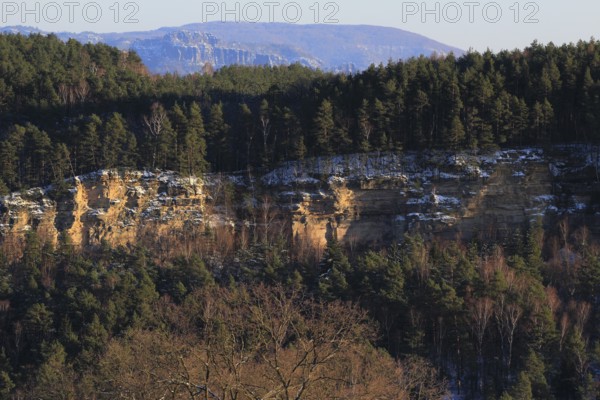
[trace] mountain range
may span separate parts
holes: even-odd
[[[234,23],[208,22],[175,27],[166,27],[155,30],[123,33],[102,33],[84,32],[80,33],[60,32],[54,33],[63,40],[74,39],[84,43],[104,43],[126,50],[135,50],[152,73],[172,73],[187,74],[202,71],[208,63],[216,69],[230,65],[288,65],[294,63],[333,72],[354,72],[366,69],[371,64],[385,63],[389,60],[405,59],[421,55],[428,56],[435,54],[463,54],[462,50],[401,29],[363,25],[333,25],[323,24],[301,25],[281,23]],[[35,33],[46,33],[35,28],[20,26],[0,28],[0,32],[28,34]]]

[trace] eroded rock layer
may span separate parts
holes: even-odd
[[[330,157],[288,163],[260,177],[208,175],[203,179],[178,177],[175,173],[149,173],[118,171],[103,171],[70,180],[68,193],[57,194],[51,188],[15,193],[0,200],[0,236],[21,235],[32,229],[55,241],[64,231],[76,245],[97,245],[104,241],[114,245],[134,244],[144,232],[158,238],[183,232],[192,227],[210,228],[216,225],[226,226],[233,231],[270,222],[269,212],[288,225],[290,233],[317,246],[324,246],[328,238],[335,237],[349,244],[387,243],[401,239],[406,232],[419,232],[426,236],[469,239],[475,236],[490,238],[502,237],[529,221],[541,218],[548,226],[566,215],[573,224],[589,226],[594,234],[600,225],[600,186],[598,182],[599,155],[597,149],[580,146],[554,148],[549,153],[539,149],[503,150],[484,155],[435,153],[427,154],[374,154]],[[255,217],[262,213],[265,219]]]

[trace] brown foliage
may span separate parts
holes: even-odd
[[[166,299],[160,301],[157,312],[159,318],[168,329],[151,331],[133,330],[125,338],[112,340],[94,378],[99,398],[137,399],[141,398],[200,399],[381,399],[410,399],[413,393],[420,392],[420,398],[442,398],[445,393],[445,385],[437,380],[433,369],[421,360],[415,359],[398,364],[385,352],[376,350],[369,344],[374,335],[364,312],[355,307],[337,302],[321,303],[305,297],[299,292],[261,286],[256,288],[223,289],[211,288],[195,293],[181,306],[175,306]]]

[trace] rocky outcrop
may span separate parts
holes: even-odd
[[[280,51],[261,51],[251,46],[236,45],[228,45],[223,43],[213,35],[209,33],[186,31],[176,31],[159,38],[153,38],[135,41],[131,46],[154,73],[161,73],[176,72],[182,74],[201,72],[208,65],[215,69],[231,65],[259,66],[264,65],[269,66],[288,65],[296,62],[306,66],[315,68],[322,65],[319,61],[302,55],[293,50],[287,49],[277,49]]]
[[[108,170],[76,178],[68,183],[72,186],[67,193],[53,194],[59,198],[51,201],[47,196],[53,193],[53,188],[35,189],[20,193],[15,193],[2,199],[1,204],[2,212],[0,228],[0,234],[22,234],[33,229],[40,233],[45,239],[55,242],[63,232],[69,235],[74,245],[96,245],[105,241],[114,245],[122,245],[135,243],[138,236],[145,227],[151,227],[153,234],[158,237],[176,229],[182,229],[187,225],[197,225],[203,222],[204,201],[203,182],[196,178],[180,178],[172,173],[157,174]]]
[[[503,150],[484,155],[423,154],[352,156],[312,160],[300,163],[291,163],[265,176],[263,182],[274,187],[292,187],[298,190],[280,193],[283,203],[290,202],[294,204],[290,210],[294,235],[324,246],[330,236],[349,244],[384,243],[401,240],[406,232],[419,232],[427,237],[458,238],[468,240],[474,237],[501,239],[530,222],[539,219],[548,227],[566,215],[574,226],[586,225],[599,235],[600,219],[600,187],[596,178],[596,167],[600,166],[588,148],[574,146],[553,149],[549,154],[540,149]]]
[[[110,170],[79,177],[69,182],[70,190],[58,194],[51,188],[29,190],[0,199],[0,236],[21,235],[33,229],[54,242],[62,232],[68,234],[75,245],[97,245],[105,241],[114,245],[135,244],[142,235],[152,238],[168,237],[196,228],[201,230],[220,225],[237,232],[263,223],[257,215],[272,209],[294,237],[322,247],[328,239],[334,237],[349,244],[386,243],[401,239],[406,232],[418,232],[428,237],[469,239],[473,237],[502,238],[528,221],[541,218],[548,227],[566,215],[573,225],[587,225],[595,235],[600,235],[600,186],[597,179],[598,158],[588,147],[558,147],[547,153],[540,149],[504,150],[485,155],[433,153],[429,154],[376,154],[328,157],[288,163],[261,177],[208,175],[203,179],[178,177],[175,173],[150,173]]]

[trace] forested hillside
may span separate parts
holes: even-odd
[[[4,193],[52,183],[46,193],[57,199],[84,193],[70,186],[82,182],[69,177],[106,168],[118,171],[97,174],[99,179],[128,169],[178,170],[195,190],[202,181],[187,178],[208,171],[247,171],[246,193],[219,176],[207,188],[207,213],[246,214],[245,226],[197,224],[194,229],[148,230],[124,247],[112,248],[106,241],[80,247],[64,232],[53,242],[31,228],[0,238],[0,399],[445,399],[450,392],[460,399],[596,399],[600,397],[600,246],[584,222],[598,202],[591,164],[579,169],[580,179],[594,206],[577,210],[578,226],[569,222],[569,212],[555,207],[551,226],[529,219],[502,238],[445,239],[406,233],[398,243],[343,244],[332,234],[325,247],[313,246],[291,234],[253,170],[277,166],[281,161],[323,155],[385,151],[391,154],[409,150],[449,150],[443,159],[458,162],[457,152],[464,149],[484,151],[501,146],[535,145],[540,149],[555,143],[600,142],[600,41],[560,46],[535,44],[521,51],[417,59],[373,67],[358,75],[333,75],[296,66],[271,68],[231,67],[186,77],[149,75],[137,56],[105,46],[62,42],[55,37],[2,35],[0,39],[0,191]],[[165,194],[176,189],[168,178],[155,194],[172,209],[176,196],[185,212],[197,204],[184,192]],[[427,201],[445,199],[416,177],[408,188]],[[121,200],[91,182],[92,200],[114,206]],[[456,175],[452,180],[488,180],[480,170],[476,176]],[[540,161],[537,150],[517,159]],[[74,208],[54,211],[85,218]],[[135,207],[134,200],[120,202],[124,212]],[[96,221],[104,222],[100,204],[94,209]],[[122,199],[138,196],[123,188]],[[556,164],[557,174],[572,169]],[[51,201],[36,199],[50,210]],[[106,232],[120,225],[107,223]],[[137,172],[138,177],[161,174]],[[338,197],[333,207],[344,208]],[[8,197],[16,201],[29,195]]]
[[[325,154],[360,152],[372,150],[489,148],[498,146],[598,140],[600,100],[600,43],[593,41],[561,46],[535,44],[522,51],[480,54],[473,51],[460,58],[423,58],[373,67],[357,75],[331,75],[298,66],[267,68],[227,67],[217,72],[183,77],[149,75],[135,53],[124,53],[104,45],[82,45],[75,41],[64,43],[54,36],[1,35],[0,44],[1,183],[2,191],[24,188],[107,167],[162,168],[197,174],[206,170],[227,171],[270,166],[281,161]]]
[[[149,236],[136,247],[115,249],[105,246],[82,252],[72,247],[67,236],[55,247],[31,232],[23,244],[4,240],[0,252],[0,397],[8,399],[161,399],[166,393],[174,399],[314,399],[442,399],[449,388],[466,399],[598,399],[600,252],[598,245],[590,243],[586,228],[551,233],[535,223],[524,233],[518,229],[507,243],[426,241],[419,236],[406,236],[402,244],[371,250],[346,250],[332,239],[323,253],[316,253],[287,236],[268,234],[265,226],[257,226],[258,233],[245,241],[223,229],[172,242],[168,256],[154,248],[163,246],[164,238]]]

